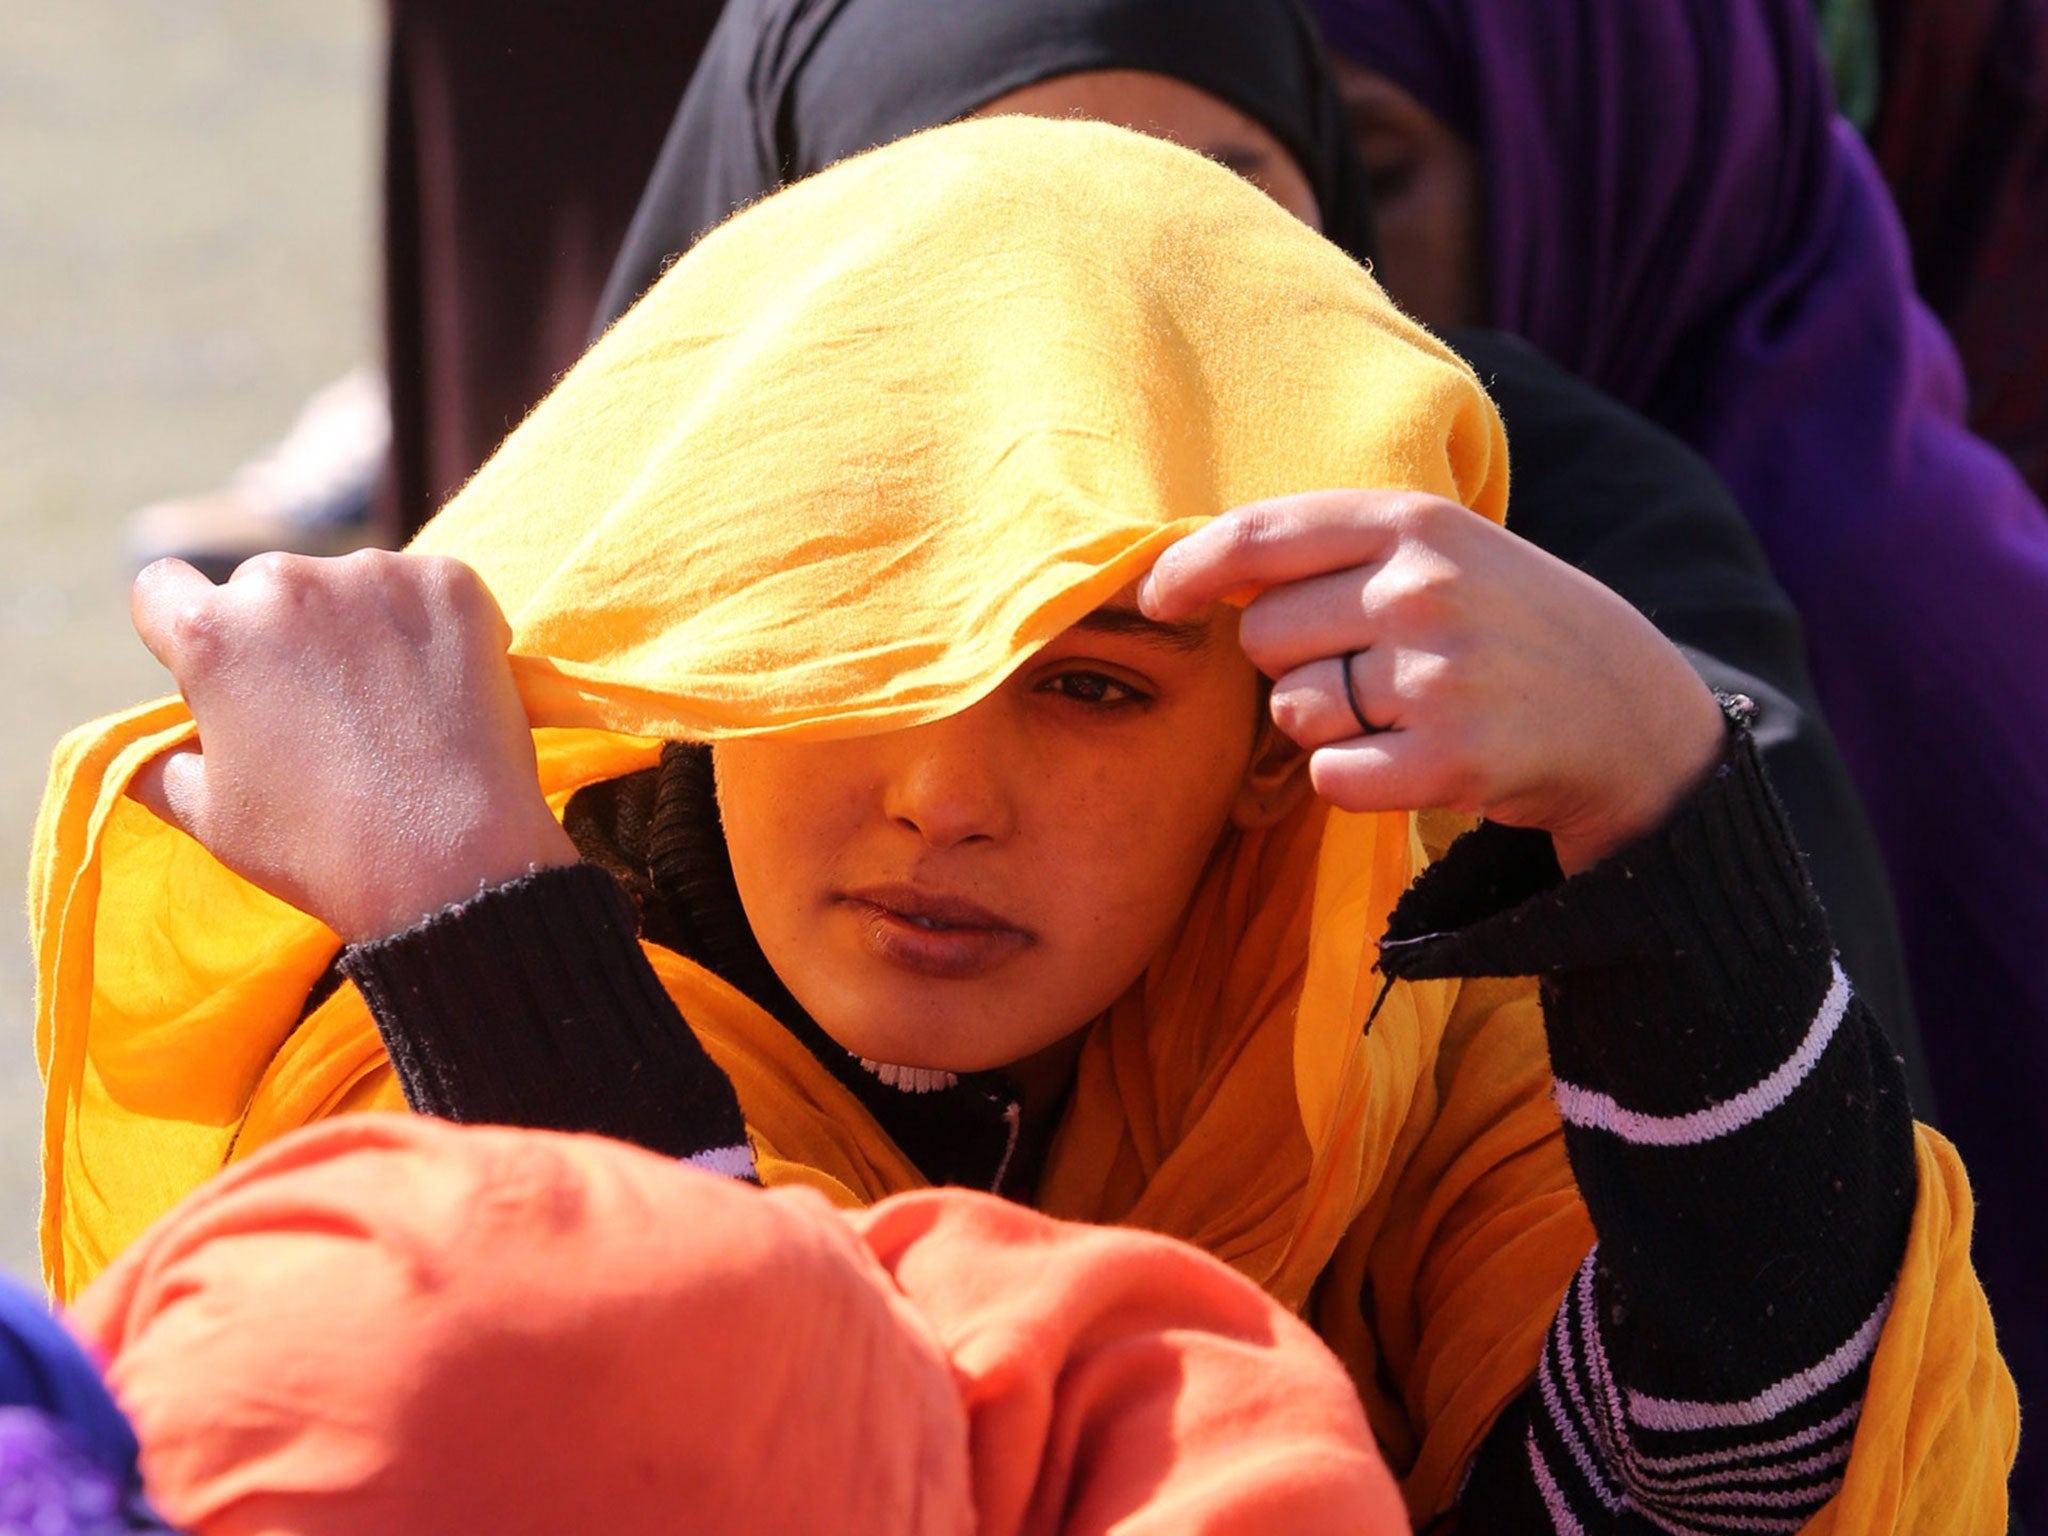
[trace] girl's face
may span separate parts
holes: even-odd
[[[1199,622],[1167,627],[1143,618],[1127,592],[1058,637],[986,699],[958,715],[913,729],[842,741],[746,740],[714,749],[719,801],[740,898],[765,955],[800,1005],[842,1046],[874,1061],[966,1072],[1013,1064],[1047,1049],[1089,1023],[1127,989],[1174,930],[1224,829],[1276,821],[1305,792],[1301,755],[1267,725],[1257,676],[1236,642],[1236,612],[1220,607]]]

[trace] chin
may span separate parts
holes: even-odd
[[[1006,1067],[1030,1055],[1068,1031],[1057,1028],[1034,1030],[1025,1022],[973,1008],[908,1005],[907,998],[863,999],[863,1007],[815,1007],[798,997],[824,1032],[845,1049],[874,1062],[964,1074]]]

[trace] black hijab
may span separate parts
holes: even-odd
[[[965,116],[1007,92],[1066,74],[1117,69],[1154,72],[1195,86],[1256,120],[1287,149],[1312,187],[1327,237],[1361,261],[1373,254],[1366,184],[1314,19],[1301,0],[729,0],[679,108],[607,286],[597,321],[600,331],[624,312],[676,257],[738,207],[853,154]]]

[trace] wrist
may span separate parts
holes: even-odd
[[[580,854],[558,822],[542,807],[540,816],[488,822],[456,834],[426,838],[397,858],[378,861],[368,872],[375,883],[337,915],[334,928],[348,945],[369,943],[403,933],[445,909],[476,897],[482,892],[544,870],[580,862]]]
[[[1713,694],[1703,687],[1686,691],[1684,707],[1660,739],[1664,747],[1651,770],[1638,758],[1625,788],[1608,798],[1597,815],[1550,829],[1558,865],[1567,877],[1576,875],[1660,829],[1695,794],[1726,756],[1731,725],[1745,725],[1755,707],[1745,696]]]

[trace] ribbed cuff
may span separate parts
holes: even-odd
[[[398,936],[348,948],[339,963],[370,1006],[413,1109],[448,1119],[601,1133],[686,1158],[747,1143],[744,1125],[731,1083],[703,1050],[661,985],[638,943],[634,908],[613,877],[595,866],[581,864],[542,870],[450,907]]]
[[[1596,1303],[1614,1376],[1661,1399],[1741,1402],[1838,1351],[1870,1323],[1903,1254],[1915,1196],[1913,1148],[1902,1083],[1884,1041],[1833,960],[1823,916],[1748,734],[1732,730],[1722,763],[1664,827],[1575,878],[1541,880],[1546,850],[1528,835],[1484,828],[1455,844],[1397,906],[1382,964],[1396,976],[1540,974],[1555,1101],[1577,1184],[1600,1237]],[[1532,894],[1488,908],[1488,896],[1534,888]],[[1852,1402],[1859,1382],[1845,1378],[1841,1390]]]
[[[1741,1089],[1780,1063],[1805,1034],[1833,978],[1825,920],[1749,734],[1732,727],[1722,763],[1663,827],[1572,879],[1562,879],[1545,836],[1488,825],[1458,840],[1397,905],[1381,950],[1383,968],[1402,977],[1539,975],[1545,979],[1554,1070],[1561,1077],[1599,1088],[1626,1081],[1631,1100],[1648,1113],[1682,1113]],[[1569,1028],[1556,1028],[1560,1011],[1569,1013]]]

